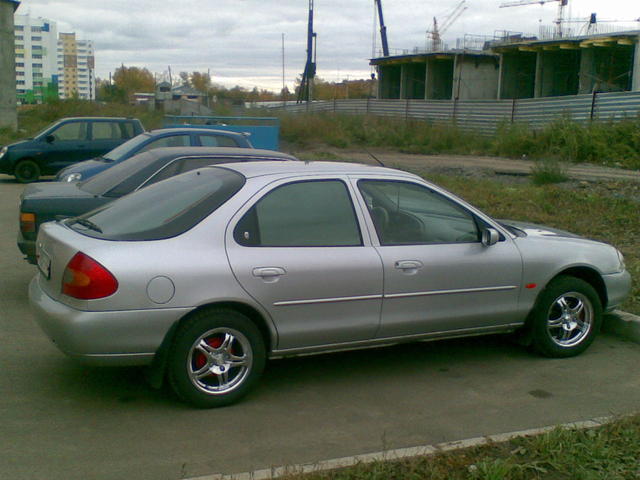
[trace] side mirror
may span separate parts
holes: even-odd
[[[51,144],[52,143],[56,140],[55,139],[54,135],[50,134],[48,134],[45,138],[45,140],[46,142]]]
[[[487,247],[496,244],[499,240],[500,236],[498,231],[493,228],[487,228],[482,231],[482,244]]]

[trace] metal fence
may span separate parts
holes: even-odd
[[[532,99],[496,100],[416,100],[366,99],[321,101],[276,107],[289,112],[331,112],[347,114],[366,114],[424,120],[440,123],[454,123],[461,128],[487,134],[493,133],[501,123],[521,123],[537,128],[549,123],[560,116],[565,116],[577,122],[587,122],[593,120],[607,121],[640,116],[640,92],[617,92]]]

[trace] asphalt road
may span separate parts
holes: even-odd
[[[397,448],[438,443],[640,410],[640,345],[603,334],[583,356],[565,360],[543,359],[498,336],[436,343],[426,343],[270,362],[259,386],[241,404],[217,410],[196,410],[178,402],[167,390],[156,391],[145,384],[141,370],[91,368],[75,364],[60,353],[40,331],[29,313],[26,288],[36,269],[22,260],[15,244],[17,221],[17,198],[23,187],[0,175],[0,477],[13,480],[45,478],[49,480],[176,479],[218,473],[231,473]]]

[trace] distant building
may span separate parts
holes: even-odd
[[[33,18],[28,15],[14,15],[16,87],[17,100],[21,103],[40,103],[46,99],[58,97],[58,80],[57,45],[58,40],[56,23],[42,18]]]
[[[14,15],[16,81],[16,94],[19,103],[39,103],[52,98],[71,98],[75,96],[82,99],[95,99],[95,67],[93,43],[87,40],[77,40],[74,33],[58,33],[56,22],[42,18],[35,18],[28,15]]]
[[[58,63],[61,73],[59,85],[59,94],[60,98],[71,98],[75,96],[81,99],[91,100],[95,99],[95,62],[93,42],[89,40],[77,40],[75,33],[60,33],[57,50],[58,54]]]

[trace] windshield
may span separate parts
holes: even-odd
[[[190,229],[223,204],[243,187],[246,178],[236,172],[222,167],[206,167],[182,174],[160,182],[121,198],[100,208],[76,218],[65,221],[68,226],[82,234],[93,237],[110,240],[156,240],[173,237]]]
[[[37,139],[41,139],[39,138],[43,137],[53,130],[57,128],[60,125],[61,121],[58,121],[48,126],[42,130],[32,137],[32,138]]]
[[[149,139],[149,135],[147,133],[143,133],[125,142],[107,153],[108,154],[103,155],[103,158],[114,161],[120,161],[124,156],[128,155],[131,151],[135,150]]]

